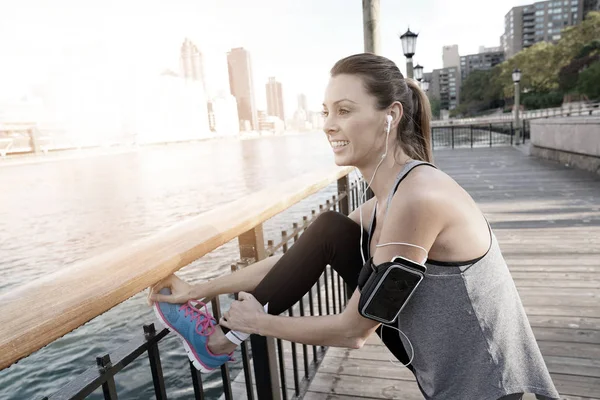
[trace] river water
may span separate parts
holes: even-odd
[[[323,134],[308,133],[300,135],[274,136],[247,140],[227,139],[146,147],[125,153],[58,158],[50,161],[15,163],[0,161],[0,293],[74,263],[155,233],[180,221],[304,173],[334,165],[332,153]],[[50,395],[78,374],[95,364],[95,357],[109,352],[142,332],[142,325],[154,321],[152,312],[145,302],[145,293],[141,293],[0,373],[0,399],[27,399]],[[187,358],[178,340],[170,335],[159,345],[168,397],[172,399],[191,399],[192,388]],[[120,399],[150,399],[154,397],[148,358],[143,355],[115,377]],[[235,240],[180,271],[179,275],[190,281],[198,281],[226,273],[239,256]],[[265,239],[279,240],[281,230],[309,214],[311,209],[336,193],[335,183],[265,223]],[[220,373],[205,376],[204,386],[210,399],[221,395]],[[44,299],[40,297],[38,312],[44,313]],[[234,373],[239,372],[241,360],[231,366]],[[89,399],[103,398],[99,389]],[[225,308],[230,300],[228,296],[221,296]]]

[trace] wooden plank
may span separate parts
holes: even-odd
[[[536,315],[533,313],[527,313],[530,324],[533,327],[556,328],[583,329],[581,330],[600,330],[600,318],[586,318],[570,316],[554,316]]]
[[[380,399],[377,397],[365,397],[363,396],[359,397],[355,395],[351,395],[347,396],[345,395],[325,393],[315,392],[310,391],[304,396],[303,400],[350,400],[360,398],[360,399],[373,400]]]
[[[511,271],[511,275],[514,281],[521,280],[525,281],[534,280],[566,281],[577,280],[599,282],[600,280],[600,276],[598,273],[590,272],[575,272],[571,271],[565,272],[560,271],[554,272],[544,272],[528,270],[524,270],[522,271]]]
[[[521,289],[534,288],[548,288],[557,289],[566,288],[593,289],[600,289],[600,281],[580,279],[561,280],[557,279],[533,279],[529,278],[525,279],[513,278],[516,286]]]
[[[392,380],[415,381],[415,377],[409,369],[403,366],[396,360],[397,366],[387,361],[380,361],[350,358],[338,357],[328,354],[319,368],[319,372],[342,375],[383,378]]]
[[[2,320],[0,327],[0,370],[39,349],[147,288],[153,284],[272,217],[349,173],[353,169],[336,167],[307,174],[232,202],[192,218],[152,236],[65,268],[17,288],[0,296],[0,313]],[[44,299],[44,313],[37,312],[40,299]]]
[[[538,344],[544,356],[549,356],[570,357],[578,359],[584,362],[591,359],[597,361],[598,373],[600,377],[600,346],[595,344],[585,343],[563,342],[543,341],[538,339]]]
[[[569,342],[585,344],[591,344],[600,345],[600,330],[590,330],[566,328],[553,328],[533,326],[532,329],[537,341],[564,342]]]
[[[598,309],[589,307],[581,307],[576,304],[570,305],[571,306],[555,307],[546,305],[530,304],[523,304],[527,315],[533,315],[551,317],[549,316],[564,317],[570,317],[591,319],[595,320],[598,319]]]
[[[377,398],[388,399],[393,398],[411,400],[423,400],[423,396],[415,382],[407,381],[393,380],[369,377],[369,378],[344,375],[331,374],[318,372],[310,387],[312,392],[350,396],[357,398]]]
[[[575,375],[559,374],[553,373],[551,375],[557,389],[562,396],[583,396],[587,398],[591,398],[600,399],[600,378],[576,376]],[[564,397],[568,399],[573,397]]]

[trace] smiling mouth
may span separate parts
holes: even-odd
[[[349,144],[351,142],[347,141],[331,141],[330,143],[333,149],[334,148],[340,148],[345,146]]]

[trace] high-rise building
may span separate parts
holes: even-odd
[[[501,38],[501,42],[507,59],[513,56],[520,51],[542,41],[555,42],[560,39],[562,28],[580,23],[584,16],[584,0],[549,0],[512,8],[505,16],[505,31]]]
[[[274,77],[270,77],[266,85],[267,105],[267,114],[270,116],[275,116],[279,118],[283,121],[285,121],[284,112],[284,108],[282,91],[282,87],[281,83],[276,81]]]
[[[203,56],[196,46],[190,39],[186,38],[181,46],[180,55],[180,62],[181,74],[184,79],[189,80],[200,81],[205,92],[206,90],[206,86],[204,72]]]
[[[504,61],[504,51],[489,51],[460,57],[461,63],[461,77],[463,82],[473,70],[488,70],[501,63]]]
[[[308,108],[306,95],[304,94],[299,94],[298,97],[298,109],[300,110],[304,110],[307,114],[308,112]]]
[[[237,104],[235,97],[228,93],[220,93],[211,100],[209,111],[209,123],[212,131],[217,132],[220,136],[237,135],[240,130],[240,126],[239,122]]]
[[[429,97],[432,98],[437,97],[440,101],[440,109],[445,110],[453,110],[459,103],[461,80],[461,75],[458,67],[450,67],[448,68],[436,69],[431,72],[431,78],[429,88]]]
[[[447,46],[443,46],[443,51],[442,55],[443,61],[443,68],[454,67],[460,67],[460,60],[458,48],[458,45],[449,45]]]
[[[504,49],[500,46],[490,47],[480,46],[478,52],[479,53],[489,53],[502,52],[503,50]]]
[[[258,129],[258,123],[256,105],[254,97],[254,91],[252,73],[251,60],[249,52],[243,48],[233,48],[227,55],[230,89],[232,95],[236,98],[238,109],[238,115],[240,122],[240,130],[254,129]]]

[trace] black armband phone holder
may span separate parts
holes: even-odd
[[[359,312],[363,317],[387,324],[393,324],[423,278],[426,271],[426,267],[413,261],[397,255],[391,261],[375,266],[371,258],[365,263],[360,273],[358,281],[358,288],[360,292],[359,307]]]

